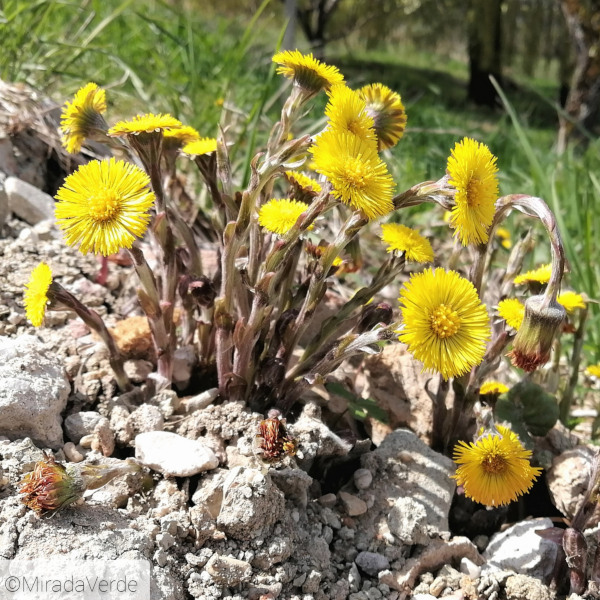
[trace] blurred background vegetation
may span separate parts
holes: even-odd
[[[593,299],[600,298],[600,163],[598,135],[598,109],[600,94],[600,0],[263,0],[0,0],[0,79],[27,83],[61,103],[89,80],[108,88],[109,122],[143,111],[168,111],[206,135],[215,136],[219,122],[230,131],[240,181],[247,172],[248,159],[263,142],[280,109],[287,84],[274,74],[271,56],[280,46],[310,51],[341,69],[351,87],[380,81],[401,94],[408,113],[408,128],[400,144],[385,155],[400,190],[443,173],[446,157],[456,141],[468,135],[486,143],[499,158],[502,193],[529,193],[544,198],[556,212],[564,236],[571,268],[569,286]],[[588,363],[600,361],[600,312],[593,302],[585,348]],[[548,259],[548,245],[544,240],[531,255],[530,267]],[[298,132],[313,131],[323,97]],[[512,215],[508,227],[519,232],[531,222]],[[428,218],[417,212],[408,217],[415,222]]]

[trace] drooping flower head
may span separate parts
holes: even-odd
[[[192,141],[184,146],[182,150],[183,153],[192,156],[199,156],[217,151],[217,142],[216,138],[199,138],[199,139]]]
[[[563,306],[568,313],[573,313],[577,309],[581,309],[585,308],[586,304],[584,297],[580,294],[573,291],[568,290],[558,295],[557,302]]]
[[[464,246],[473,243],[478,244],[488,242],[488,230],[493,220],[495,212],[495,203],[498,197],[499,190],[497,172],[496,158],[485,145],[469,138],[465,139],[455,145],[448,160],[447,169],[449,176],[449,184],[456,188],[455,205],[452,210],[451,225],[455,230],[455,234]]]
[[[368,112],[373,119],[379,147],[382,150],[393,147],[403,135],[407,121],[406,113],[399,94],[382,84],[377,83],[364,86],[357,92],[365,100]]]
[[[549,282],[551,276],[552,268],[551,262],[543,265],[538,268],[517,276],[514,280],[514,285],[521,285],[526,283],[531,284],[545,284]]]
[[[277,52],[271,60],[279,66],[276,72],[293,81],[293,83],[312,95],[322,90],[328,90],[331,86],[339,83],[343,83],[344,78],[337,68],[326,64],[313,57],[312,53],[304,55],[298,50],[288,51]]]
[[[516,330],[520,329],[525,313],[525,306],[521,301],[515,298],[503,299],[498,304],[498,312],[501,318],[504,319],[508,326]]]
[[[58,201],[56,208],[57,223],[65,232],[66,243],[71,246],[80,243],[79,251],[85,254],[91,251],[106,256],[117,253],[121,248],[130,248],[137,237],[143,236],[150,219],[148,212],[154,203],[155,196],[148,186],[150,181],[148,176],[135,165],[113,158],[101,161],[96,160],[83,165],[75,172],[67,177],[55,196]]]
[[[453,459],[459,466],[453,478],[457,480],[457,485],[463,486],[466,497],[488,506],[499,506],[507,504],[529,491],[537,477],[541,474],[542,469],[530,465],[531,451],[525,450],[516,434],[506,427],[496,426],[497,431],[487,432],[480,430],[479,437],[475,442],[467,443],[462,441],[455,445]]]
[[[62,110],[61,117],[62,144],[69,153],[79,153],[84,140],[97,131],[106,132],[107,125],[102,115],[107,111],[105,89],[99,88],[97,84],[90,82],[78,91],[71,102],[66,102]]]
[[[400,341],[407,344],[408,349],[415,358],[423,363],[424,370],[439,372],[444,379],[465,374],[482,361],[486,350],[486,343],[490,336],[490,326],[486,307],[482,304],[472,283],[455,272],[442,269],[427,268],[421,273],[413,275],[400,291],[400,306],[402,313],[403,326],[399,337]]]
[[[329,127],[337,131],[351,133],[364,140],[376,140],[373,118],[368,114],[365,101],[361,98],[359,94],[344,84],[337,84],[332,86],[329,92],[329,101],[325,109],[325,113],[329,120]]]
[[[491,380],[493,381],[488,381],[482,384],[479,391],[480,395],[498,395],[503,394],[509,391],[509,387],[502,383],[497,381]]]
[[[357,210],[361,211],[367,218],[372,219],[385,215],[393,209],[392,199],[394,183],[385,163],[378,156],[376,142],[367,140],[362,140],[356,136],[348,133],[339,133],[334,130],[327,130],[318,136],[316,142],[309,150],[314,156],[315,170],[326,177],[332,185],[332,195],[337,199]]]
[[[434,255],[432,247],[429,241],[414,230],[401,224],[391,223],[386,224],[382,224],[382,232],[381,239],[388,245],[387,252],[395,252],[404,253],[406,260],[420,263],[424,263],[433,261]]]
[[[26,285],[24,297],[24,304],[26,312],[26,316],[35,327],[41,326],[45,315],[46,308],[48,301],[48,292],[53,279],[51,268],[46,263],[42,262],[31,272],[29,281]]]
[[[322,188],[320,184],[314,179],[302,173],[290,170],[284,172],[284,176],[290,185],[293,198],[299,201],[309,202],[321,192]]]
[[[288,199],[271,199],[260,208],[259,215],[259,224],[268,230],[279,235],[284,235],[296,224],[298,217],[308,209],[309,205],[305,203]]]

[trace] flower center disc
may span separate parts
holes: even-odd
[[[441,304],[435,309],[430,316],[431,330],[440,338],[447,338],[456,334],[460,326],[460,319],[457,312],[443,304]]]
[[[366,187],[365,178],[368,175],[366,165],[358,159],[355,158],[347,162],[345,166],[344,178],[346,187],[357,190],[361,190]]]
[[[99,191],[94,195],[90,197],[88,204],[88,211],[91,218],[96,221],[105,222],[114,219],[119,210],[119,199],[113,190],[104,189]]]
[[[505,459],[501,455],[495,454],[490,454],[485,457],[482,462],[482,467],[486,472],[495,474],[502,473],[505,469],[506,463]]]
[[[468,182],[466,189],[467,202],[470,207],[476,207],[480,205],[481,201],[481,181],[477,178],[471,177]]]

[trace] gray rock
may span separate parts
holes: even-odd
[[[373,552],[363,551],[358,554],[355,560],[356,565],[364,572],[368,575],[375,577],[380,572],[390,568],[389,560],[383,555],[378,553]]]
[[[78,444],[83,436],[92,434],[96,426],[104,417],[97,412],[93,411],[84,411],[67,416],[64,422],[64,426],[67,437],[75,444]]]
[[[4,181],[0,176],[0,229],[1,229],[8,216],[9,212],[8,196],[5,190]]]
[[[529,577],[524,575],[513,575],[506,579],[504,590],[507,600],[553,600],[555,596],[540,580],[533,577]],[[573,599],[576,595],[568,596]]]
[[[167,476],[189,477],[198,473],[216,468],[219,462],[214,453],[200,441],[188,439],[171,432],[153,431],[140,434],[135,438],[135,456],[145,465]]]
[[[214,553],[206,564],[205,568],[208,573],[212,576],[214,580],[228,586],[234,586],[250,579],[252,575],[252,567],[248,562],[225,556]]]
[[[534,531],[553,527],[552,521],[548,518],[539,518],[520,522],[493,536],[483,555],[488,560],[483,572],[491,570],[511,570],[516,573],[525,575],[549,582],[558,551],[558,547],[552,542],[544,539],[537,535]]]
[[[47,219],[54,219],[55,203],[53,198],[36,187],[16,177],[8,177],[5,182],[5,190],[8,197],[8,203],[11,211],[24,221],[32,225]]]
[[[345,511],[348,516],[358,516],[366,513],[368,508],[366,503],[361,499],[353,495],[346,492],[341,491],[338,495],[340,501]]]
[[[271,476],[274,482],[284,494],[287,499],[292,500],[297,506],[306,507],[308,503],[308,490],[313,480],[307,473],[300,469],[290,468],[285,468],[271,471]]]
[[[235,467],[229,473],[223,485],[223,499],[220,512],[217,519],[217,524],[227,535],[236,539],[248,540],[265,534],[275,522],[279,520],[283,514],[285,504],[283,494],[272,481],[268,474],[263,474],[258,470],[245,467]]]
[[[12,440],[29,437],[39,446],[57,449],[63,446],[63,434],[61,426],[61,413],[64,409],[71,388],[60,362],[54,357],[48,355],[42,343],[34,336],[24,335],[17,338],[0,340],[0,435],[5,435]]]
[[[353,476],[355,485],[357,489],[362,490],[368,489],[371,485],[373,478],[372,472],[367,469],[360,468],[355,472]]]
[[[397,498],[393,506],[388,515],[387,520],[389,528],[392,533],[401,542],[406,545],[425,544],[428,542],[427,528],[427,514],[425,508],[422,503],[414,501],[411,497]]]
[[[149,432],[162,431],[164,427],[164,418],[162,413],[158,407],[148,404],[142,404],[129,415],[128,421],[136,435]]]

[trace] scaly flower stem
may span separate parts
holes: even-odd
[[[89,328],[98,334],[106,346],[109,352],[109,361],[119,388],[122,391],[128,391],[133,388],[123,368],[123,359],[119,350],[112,336],[98,313],[82,304],[78,299],[56,282],[53,281],[50,285],[48,292],[48,297],[52,302],[59,303],[74,311],[84,322]]]

